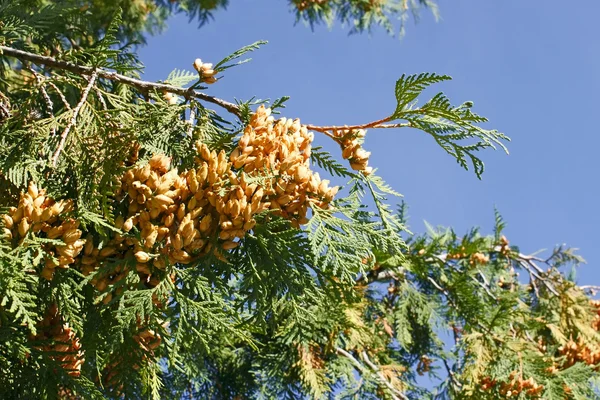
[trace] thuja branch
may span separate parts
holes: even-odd
[[[29,61],[35,64],[39,64],[54,68],[65,70],[81,75],[91,76],[96,71],[98,77],[132,86],[144,93],[154,90],[171,93],[183,96],[186,98],[196,98],[211,103],[215,104],[225,109],[229,112],[239,117],[241,116],[240,108],[237,105],[190,88],[182,88],[171,85],[140,80],[100,68],[96,69],[92,67],[79,65],[72,63],[58,60],[52,57],[44,56],[4,46],[0,46],[0,50],[1,54],[13,57],[23,61]]]
[[[233,114],[239,117],[241,116],[240,108],[235,104],[226,101],[206,94],[192,88],[183,88],[167,84],[146,81],[130,77],[103,69],[80,65],[65,61],[58,60],[52,57],[37,54],[5,46],[0,46],[0,50],[1,54],[13,57],[23,61],[26,61],[72,72],[81,75],[86,75],[91,76],[95,70],[98,77],[132,86],[144,93],[154,90],[176,94],[188,98],[195,98],[218,105]],[[328,126],[306,125],[307,129],[323,133],[333,138],[331,132],[339,130],[354,130],[372,128],[392,128],[411,127],[411,123],[385,124],[393,118],[388,116],[386,118],[359,125],[341,126]]]

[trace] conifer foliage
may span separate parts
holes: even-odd
[[[480,126],[487,120],[473,112],[471,102],[454,105],[442,92],[423,102],[423,90],[451,78],[429,73],[400,77],[395,86],[397,104],[390,116],[360,125],[317,126],[280,116],[286,97],[270,103],[230,102],[205,94],[206,85],[215,84],[250,51],[257,50],[264,42],[248,45],[214,64],[192,59],[193,71],[177,69],[161,83],[140,80],[141,65],[125,39],[144,32],[128,14],[112,14],[108,26],[102,14],[87,13],[81,2],[52,5],[30,0],[0,1],[0,311],[0,398],[225,398],[495,399],[504,398],[586,399],[594,396],[592,384],[600,364],[600,304],[590,299],[591,288],[579,287],[562,272],[584,261],[569,248],[557,248],[546,258],[524,254],[503,235],[504,221],[496,214],[495,232],[487,237],[474,230],[461,237],[450,229],[431,229],[428,235],[414,236],[407,229],[404,206],[396,210],[390,198],[398,194],[377,175],[368,149],[368,129],[413,128],[429,135],[464,168],[484,173],[479,151],[504,146],[507,136]],[[314,135],[322,135],[341,147],[333,155],[313,146]],[[361,3],[367,9],[383,2],[334,2],[343,11]],[[329,2],[298,2],[299,12],[308,12]],[[418,385],[423,374],[439,386],[431,391]],[[198,2],[209,9],[222,2]]]

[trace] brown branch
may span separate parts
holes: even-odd
[[[357,125],[331,126],[305,125],[307,129],[324,133],[328,136],[335,137],[333,132],[341,130],[353,130],[373,128],[375,129],[386,128],[394,128],[411,127],[412,125],[411,123],[407,123],[385,124],[393,118],[391,116],[382,119],[363,124]]]
[[[73,111],[73,114],[71,119],[62,133],[60,142],[52,158],[52,166],[55,168],[60,154],[63,149],[66,142],[67,137],[71,129],[75,126],[78,115],[80,111],[85,103],[90,92],[95,83],[98,74],[94,71],[91,75],[88,84],[82,93],[81,99]]]
[[[92,67],[79,65],[68,62],[57,60],[55,58],[36,54],[4,46],[0,46],[0,54],[6,55],[30,62],[68,71],[81,75],[91,76],[95,72],[99,78],[102,78],[132,86],[144,93],[154,90],[173,93],[189,98],[195,98],[218,105],[239,118],[241,114],[240,108],[235,104],[226,101],[189,88],[182,88],[166,84],[145,81],[102,69],[95,69]]]

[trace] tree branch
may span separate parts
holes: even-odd
[[[206,94],[192,88],[183,88],[167,84],[145,81],[120,74],[100,68],[96,69],[92,67],[80,65],[69,62],[58,60],[52,57],[40,55],[5,46],[0,46],[0,54],[13,57],[23,61],[27,61],[49,67],[69,71],[81,75],[91,76],[95,71],[98,77],[125,84],[136,88],[146,94],[151,90],[173,93],[188,98],[194,98],[218,105],[241,119],[241,111],[238,105],[226,101]],[[392,117],[387,117],[382,119],[359,125],[341,126],[327,126],[305,125],[307,129],[323,133],[331,138],[335,138],[333,132],[337,130],[352,130],[372,128],[393,128],[412,127],[411,123],[406,123],[386,124]]]
[[[103,69],[95,69],[92,67],[79,65],[68,62],[57,60],[52,57],[44,56],[20,50],[5,46],[0,46],[0,53],[9,56],[22,60],[29,61],[36,64],[41,64],[50,67],[69,71],[78,74],[91,76],[96,71],[98,77],[125,84],[132,86],[145,93],[151,90],[155,90],[177,94],[189,98],[194,97],[217,105],[225,109],[239,118],[241,114],[239,107],[235,104],[231,103],[192,89],[178,87],[166,84],[151,82],[133,78]]]

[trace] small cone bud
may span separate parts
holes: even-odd
[[[139,251],[135,253],[135,257],[138,262],[141,263],[146,263],[150,260],[150,256],[148,253],[141,251]]]
[[[11,229],[14,225],[13,219],[9,215],[5,214],[3,215],[2,216],[2,220],[6,228]]]
[[[30,196],[34,199],[35,199],[38,197],[39,193],[39,191],[36,184],[32,181],[31,181],[28,186],[28,192]]]
[[[201,72],[203,64],[201,59],[200,58],[196,58],[193,63],[194,70],[195,69],[197,72]]]

